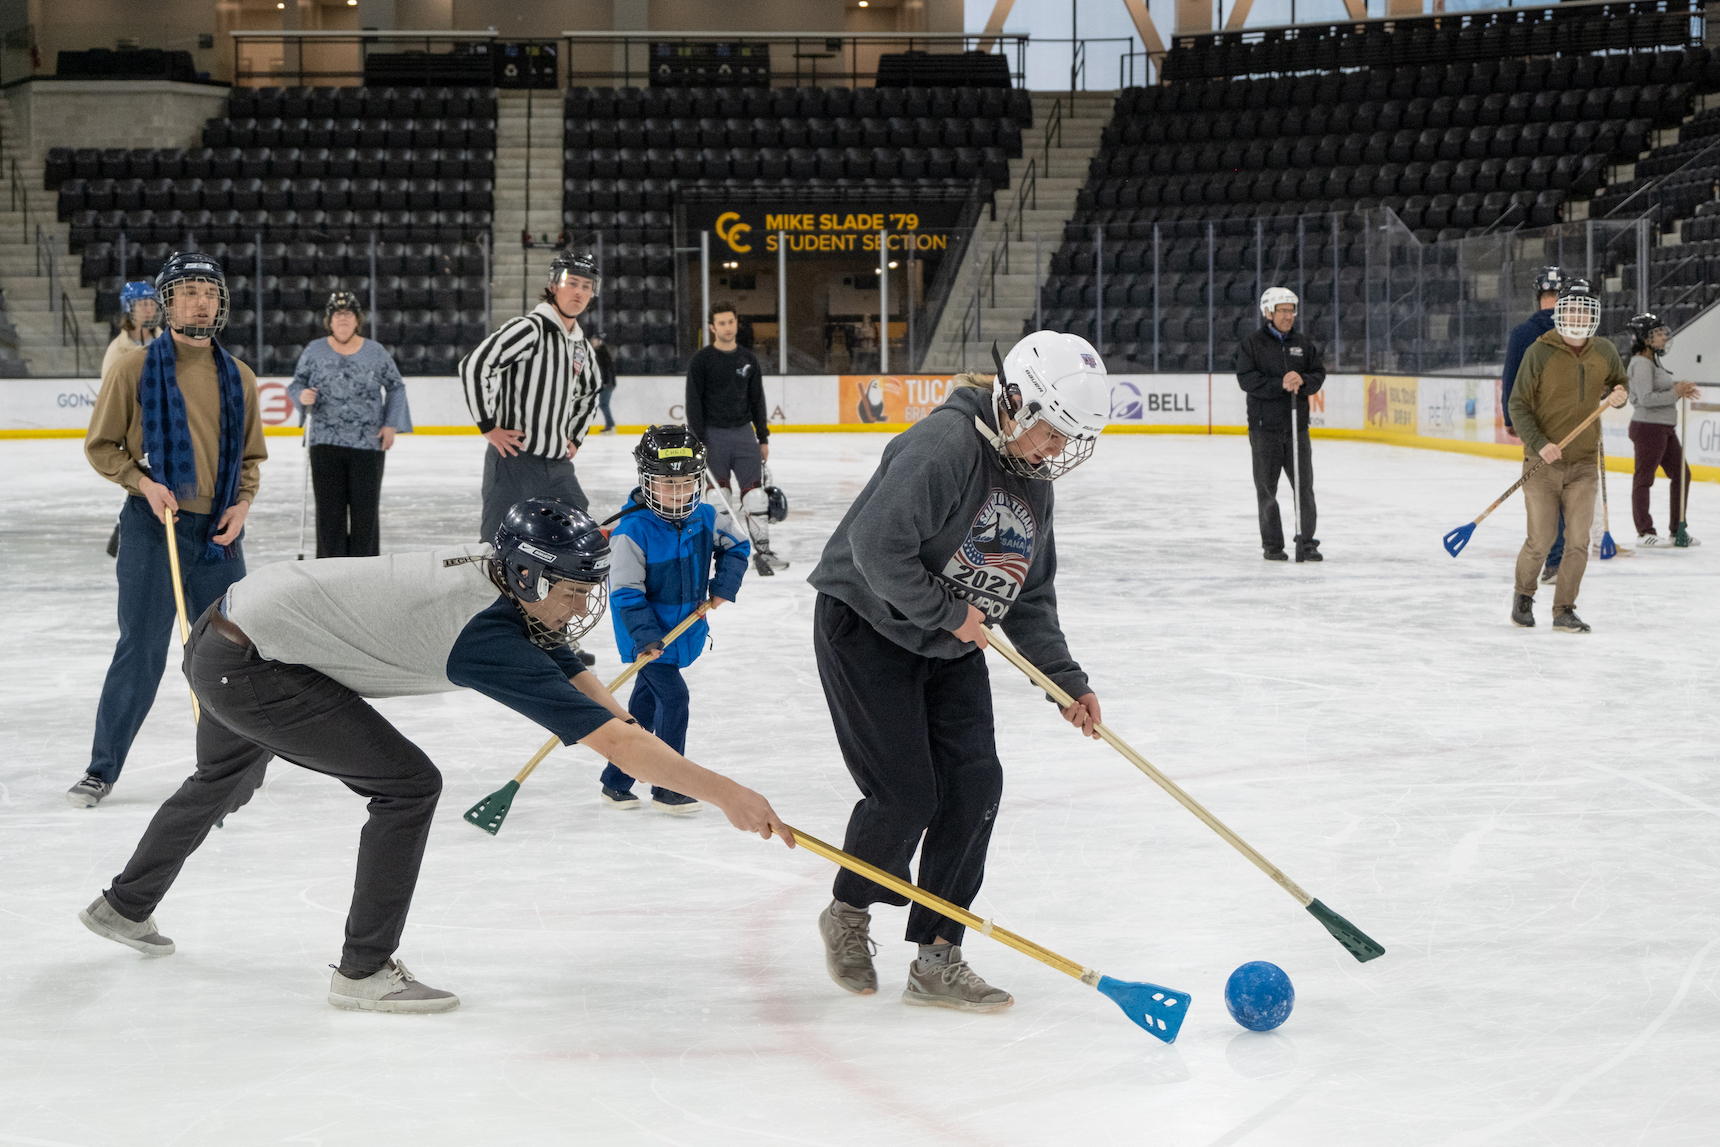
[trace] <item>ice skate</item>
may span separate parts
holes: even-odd
[[[118,914],[103,896],[98,896],[89,907],[79,912],[78,919],[91,931],[99,936],[130,947],[148,956],[157,957],[174,954],[175,946],[171,939],[159,934],[152,915],[142,922],[134,922]]]
[[[694,798],[666,790],[660,790],[653,793],[652,808],[658,811],[678,815],[690,815],[705,809],[704,803]]]
[[[432,988],[417,981],[400,960],[391,959],[385,967],[372,975],[355,979],[346,977],[337,969],[333,972],[328,1000],[331,1005],[341,1009],[397,1013],[432,1013],[449,1011],[459,1006],[460,1000],[453,993]]]
[[[629,811],[636,810],[642,807],[642,803],[639,797],[630,791],[615,789],[608,786],[602,786],[601,797],[604,807],[618,811]]]
[[[1533,596],[1526,594],[1515,594],[1510,618],[1517,627],[1534,628],[1536,624],[1533,614]]]
[[[941,1007],[974,1012],[998,1011],[1013,1004],[1013,997],[1003,990],[990,986],[963,960],[960,945],[948,945],[947,952],[940,949],[938,960],[922,971],[922,959],[911,961],[907,983],[902,996],[903,1002],[915,1006]]]
[[[1555,632],[1574,633],[1587,633],[1591,631],[1591,627],[1579,618],[1572,607],[1565,607],[1554,612],[1552,627]]]
[[[113,784],[103,781],[93,773],[87,773],[66,792],[67,802],[74,807],[83,808],[95,807],[113,790]]]
[[[877,979],[872,957],[876,954],[876,944],[869,939],[870,915],[864,910],[855,910],[834,900],[819,916],[818,928],[825,945],[827,973],[834,982],[849,992],[865,995],[874,994],[877,989]]]

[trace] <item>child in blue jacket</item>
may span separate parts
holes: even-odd
[[[689,692],[680,672],[704,650],[709,627],[701,618],[664,650],[661,639],[708,599],[711,609],[734,599],[750,559],[750,545],[725,512],[701,501],[707,459],[705,446],[683,425],[650,426],[634,452],[640,479],[611,534],[610,606],[619,653],[629,663],[648,651],[656,654],[638,673],[627,710],[640,724],[678,752],[684,750],[689,714]],[[621,811],[642,807],[631,790],[635,780],[610,762],[601,774],[602,796],[607,806]],[[654,785],[652,806],[669,813],[692,813],[704,806],[693,798]]]

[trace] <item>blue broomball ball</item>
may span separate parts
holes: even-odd
[[[1226,1006],[1233,1018],[1244,1028],[1254,1031],[1269,1031],[1277,1028],[1287,1020],[1294,1006],[1295,994],[1293,986],[1287,974],[1275,964],[1263,961],[1252,961],[1237,968],[1228,979],[1225,991]]]

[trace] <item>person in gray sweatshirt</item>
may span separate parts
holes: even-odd
[[[1627,369],[1633,414],[1628,430],[1635,457],[1632,490],[1632,510],[1639,548],[1671,547],[1678,522],[1683,521],[1683,503],[1686,492],[1682,449],[1675,430],[1679,399],[1697,397],[1699,391],[1694,383],[1676,380],[1660,362],[1669,340],[1669,329],[1655,313],[1642,313],[1627,322],[1633,345]],[[1650,509],[1650,498],[1656,469],[1664,470],[1671,484],[1668,536],[1657,535]]]
[[[997,623],[1023,653],[1077,700],[1063,715],[1083,733],[1096,737],[1101,707],[1060,631],[1054,583],[1053,480],[1089,457],[1109,415],[1109,383],[1097,352],[1079,337],[1046,331],[1030,335],[1013,348],[996,379],[962,374],[945,402],[888,445],[876,472],[831,537],[809,581],[817,591],[813,638],[819,673],[844,761],[862,794],[849,819],[844,848],[902,879],[912,879],[909,862],[920,847],[919,886],[966,908],[978,893],[1002,787],[986,661],[987,626]],[[961,958],[962,925],[917,904],[910,910],[906,939],[919,945],[902,998],[906,1003],[981,1012],[1008,1007],[1014,997],[985,983]],[[852,993],[873,994],[877,988],[868,908],[872,903],[907,904],[906,898],[843,869],[819,921],[830,978]]]

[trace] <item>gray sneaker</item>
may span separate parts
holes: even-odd
[[[87,773],[66,792],[67,802],[74,807],[83,808],[95,807],[113,790],[113,784],[103,781],[93,773]]]
[[[90,906],[78,914],[79,920],[91,931],[99,936],[130,947],[150,957],[166,956],[174,953],[175,945],[170,939],[159,934],[152,916],[141,922],[134,922],[118,914],[103,896],[98,896]]]
[[[1580,634],[1591,632],[1591,627],[1577,616],[1572,607],[1566,607],[1555,610],[1552,627],[1555,632],[1572,633]]]
[[[460,1000],[453,993],[432,988],[418,982],[400,961],[392,958],[383,969],[367,977],[352,979],[342,975],[337,968],[332,975],[328,1003],[340,1009],[398,1013],[432,1013],[450,1011],[459,1006]]]
[[[907,983],[902,996],[903,1002],[915,1006],[941,1007],[974,1012],[991,1012],[1013,1005],[1013,996],[986,983],[964,960],[959,946],[950,946],[946,960],[923,972],[919,970],[919,960],[911,961]]]
[[[825,943],[827,972],[832,980],[844,989],[856,994],[874,994],[877,989],[877,978],[872,958],[876,953],[876,944],[869,939],[870,915],[865,911],[854,911],[834,900],[828,908],[819,914],[818,929]]]

